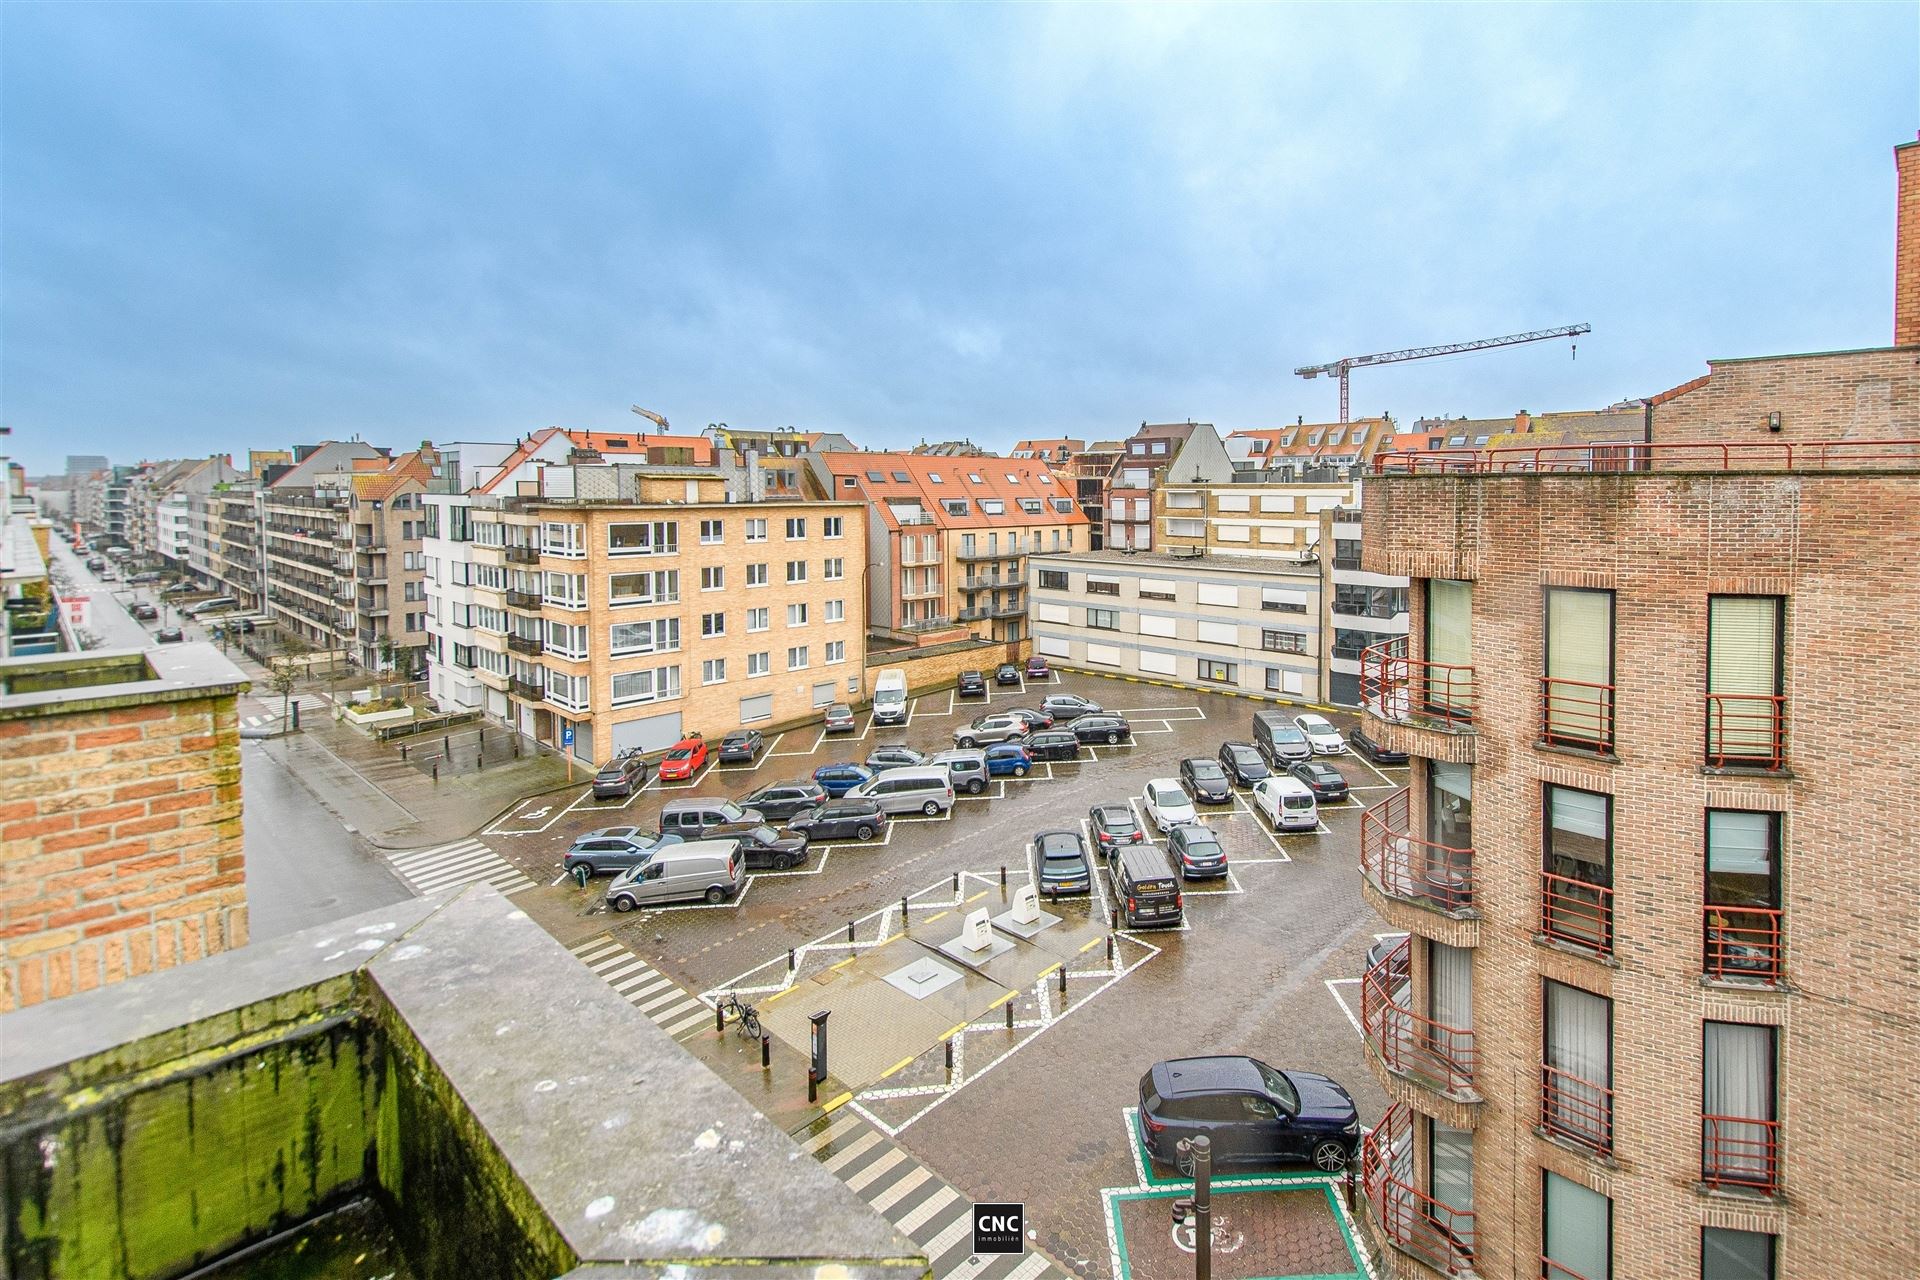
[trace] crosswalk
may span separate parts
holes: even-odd
[[[691,995],[605,933],[569,949],[572,953],[623,997],[678,1040],[704,1027],[713,1026],[713,1008]]]
[[[1047,1255],[1031,1249],[1023,1254],[974,1255],[972,1251],[972,1201],[935,1175],[856,1112],[844,1110],[815,1123],[813,1133],[795,1135],[802,1147],[926,1252],[934,1280],[1067,1280],[1067,1274]]]
[[[275,702],[269,712],[240,717],[240,727],[246,729],[277,727],[283,722],[291,724],[291,711]],[[292,698],[292,704],[298,707],[303,720],[325,713],[328,703],[319,696],[301,695]]]
[[[438,894],[479,882],[487,883],[503,894],[512,894],[534,886],[534,882],[492,851],[483,841],[471,838],[449,844],[391,855],[391,864],[420,897]]]

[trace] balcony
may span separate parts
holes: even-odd
[[[1540,680],[1541,698],[1540,744],[1611,755],[1614,747],[1614,685],[1542,676]]]
[[[1362,977],[1361,1021],[1368,1046],[1388,1071],[1452,1096],[1472,1095],[1476,1055],[1472,1029],[1452,1027],[1411,1010],[1410,938],[1404,938]]]
[[[1779,1123],[1772,1120],[1702,1114],[1702,1182],[1710,1188],[1747,1190],[1770,1195],[1779,1190]]]
[[[1708,978],[1777,984],[1783,976],[1782,911],[1772,908],[1707,903],[1704,911],[1704,947],[1703,972]]]
[[[540,553],[538,547],[518,545],[508,545],[503,548],[506,562],[525,565],[534,565],[539,563]]]
[[[1408,637],[1400,636],[1366,648],[1360,654],[1359,693],[1363,711],[1379,722],[1379,737],[1387,748],[1451,763],[1473,763],[1477,753],[1475,718],[1478,709],[1475,670],[1471,665],[1430,662],[1408,656]]]
[[[959,622],[972,622],[989,620],[992,615],[991,610],[984,608],[963,608],[954,616]]]
[[[1024,601],[1012,601],[991,606],[988,611],[989,616],[996,619],[1025,616],[1027,609]]]
[[[1473,1212],[1457,1210],[1416,1187],[1413,1166],[1413,1116],[1405,1104],[1394,1104],[1362,1141],[1360,1153],[1362,1184],[1372,1224],[1385,1243],[1433,1269],[1449,1276],[1473,1272],[1475,1221]]]
[[[357,634],[359,641],[364,644],[375,644],[379,638],[379,632],[377,628],[369,624],[363,623],[359,626]]]
[[[969,550],[964,548],[956,553],[956,558],[962,562],[969,562],[1014,559],[1026,556],[1028,552],[1023,549],[1005,549]]]
[[[514,609],[538,611],[542,606],[542,595],[538,592],[530,592],[508,588],[505,593],[507,606]]]
[[[1705,759],[1708,766],[1715,769],[1744,768],[1775,770],[1782,768],[1784,759],[1784,696],[1775,695],[1728,694],[1707,693],[1706,699],[1706,730]]]
[[[904,621],[898,625],[898,630],[909,632],[929,631],[943,629],[954,625],[955,619],[944,615]]]
[[[1540,1127],[1549,1136],[1563,1139],[1602,1155],[1610,1154],[1612,1147],[1612,1092],[1610,1088],[1542,1063]]]
[[[1026,586],[1028,580],[1025,574],[1017,573],[1003,577],[994,576],[984,577],[969,576],[963,580],[962,589],[968,591],[1020,588]]]
[[[508,691],[514,697],[536,702],[545,700],[544,688],[541,684],[518,677],[508,677]]]
[[[1361,869],[1369,882],[1385,896],[1447,913],[1470,911],[1474,903],[1473,850],[1451,847],[1411,835],[1410,790],[1404,787],[1362,814],[1360,834]]]
[[[1612,933],[1611,886],[1542,870],[1541,875],[1541,934],[1548,939],[1593,951],[1602,956],[1611,955]]]
[[[375,570],[369,565],[359,565],[355,571],[355,577],[362,582],[371,582],[376,580]]]
[[[532,656],[539,656],[542,652],[542,642],[537,638],[518,635],[508,635],[506,644],[509,651]]]
[[[362,614],[373,616],[386,615],[389,611],[388,604],[383,598],[370,591],[364,591],[358,594],[357,607]]]

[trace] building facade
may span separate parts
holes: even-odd
[[[1164,480],[1172,478],[1184,483],[1225,482],[1233,477],[1233,467],[1219,434],[1211,425],[1190,423],[1144,425],[1123,443],[1121,453],[1109,470],[1102,496],[1105,524],[1103,543],[1106,549],[1154,550],[1154,492]]]

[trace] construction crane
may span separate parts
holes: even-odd
[[[1590,332],[1590,325],[1583,323],[1465,342],[1408,349],[1350,357],[1318,365],[1297,368],[1293,371],[1299,376],[1310,379],[1322,374],[1337,375],[1340,389],[1340,423],[1349,421],[1349,373],[1354,368],[1415,360],[1521,344],[1562,337],[1573,338]]]
[[[648,419],[657,424],[661,431],[666,433],[669,429],[669,425],[666,419],[661,415],[636,405],[630,406],[633,413]]]

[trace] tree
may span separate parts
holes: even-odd
[[[305,638],[290,630],[282,633],[277,642],[278,656],[269,663],[269,687],[277,694],[283,697],[283,725],[290,715],[291,696],[298,678],[300,663],[312,650]]]

